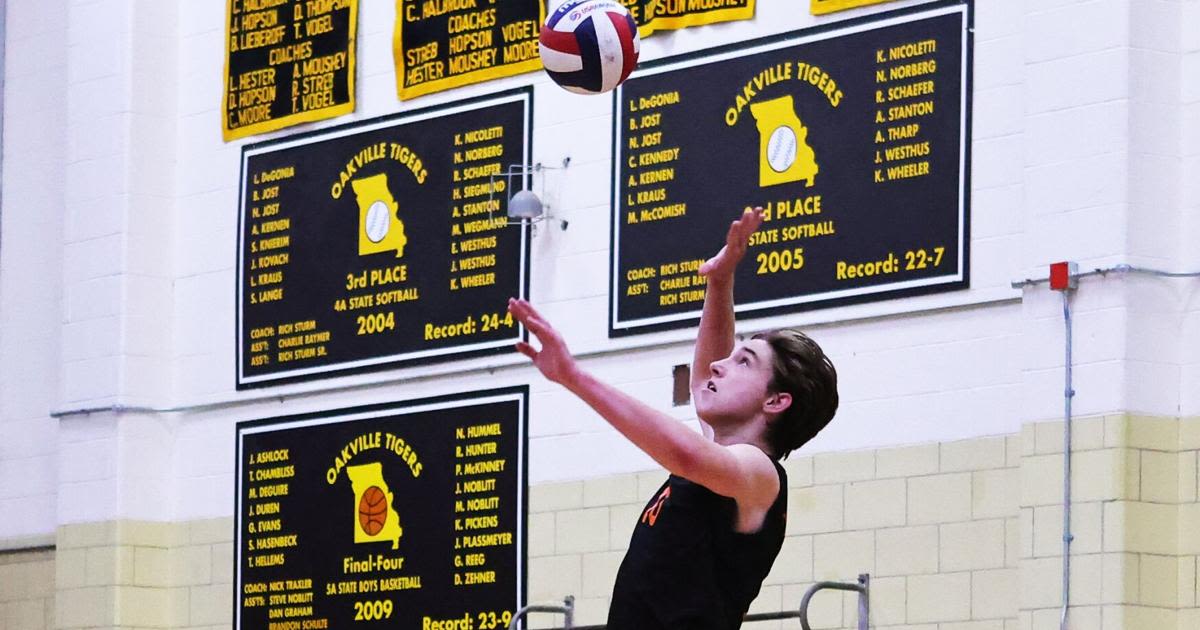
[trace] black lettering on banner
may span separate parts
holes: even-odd
[[[621,0],[639,25],[639,34],[643,38],[658,30],[671,30],[730,21],[753,19],[755,11],[755,0],[691,0],[687,1],[641,0]]]
[[[223,136],[226,141],[279,129],[300,123],[335,117],[355,111],[354,66],[358,0],[229,0],[227,7],[224,94],[222,101]]]
[[[538,50],[538,36],[545,17],[543,2],[539,0],[507,0],[500,2],[481,0],[398,0],[395,24],[394,53],[398,97],[403,99],[512,75],[537,70],[542,67]]]

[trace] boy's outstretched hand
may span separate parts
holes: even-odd
[[[516,349],[532,360],[535,367],[550,381],[565,385],[577,372],[577,362],[571,354],[561,336],[527,301],[510,298],[508,304],[508,311],[539,339],[541,347],[540,351],[534,349],[532,345],[523,341],[517,342]]]
[[[700,275],[708,277],[710,282],[728,280],[732,279],[735,268],[745,254],[750,236],[763,223],[763,211],[761,207],[756,207],[752,209],[747,208],[739,218],[731,223],[728,231],[725,245],[716,255],[705,262],[698,270]]]

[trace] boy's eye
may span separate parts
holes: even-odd
[[[739,359],[738,363],[743,365],[748,364],[748,359],[744,358]]]

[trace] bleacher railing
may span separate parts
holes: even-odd
[[[748,614],[743,618],[743,623],[799,618],[802,630],[811,630],[808,618],[808,608],[813,595],[822,590],[836,590],[853,591],[858,593],[858,630],[869,630],[869,574],[859,574],[857,583],[848,583],[824,581],[813,584],[805,593],[797,610],[768,613],[756,613]],[[535,604],[525,606],[517,611],[508,626],[509,630],[516,630],[523,619],[531,612],[555,613],[564,615],[564,625],[551,630],[607,630],[605,625],[574,626],[574,596],[569,595],[564,598],[562,605]]]

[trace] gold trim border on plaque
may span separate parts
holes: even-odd
[[[811,14],[816,15],[822,15],[850,9],[860,7],[891,2],[895,0],[810,0]]]

